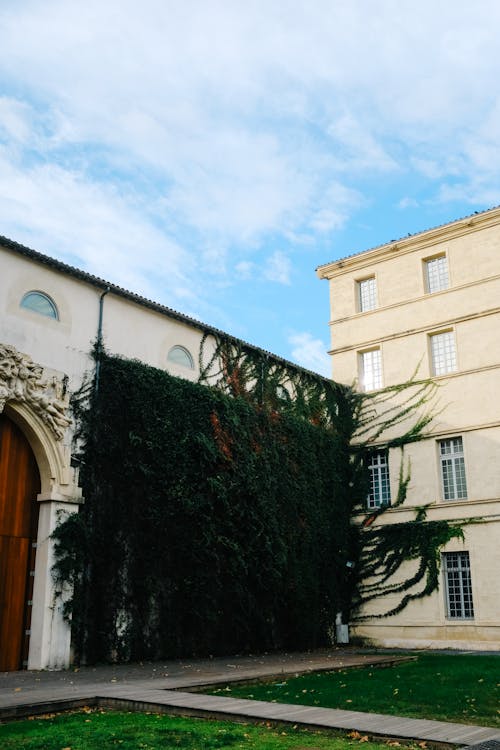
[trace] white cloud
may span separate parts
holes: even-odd
[[[166,205],[187,223],[203,231],[207,231],[230,238],[237,237],[241,243],[263,232],[275,230],[289,222],[293,212],[300,208],[304,200],[303,178],[295,171],[286,154],[281,153],[279,144],[274,137],[262,137],[255,133],[246,132],[222,131],[189,144],[184,163],[174,174],[175,182],[166,199]]]
[[[3,130],[6,137],[16,142],[26,142],[31,131],[31,108],[25,103],[10,97],[0,97],[0,134]]]
[[[480,180],[471,179],[455,183],[443,183],[439,188],[435,200],[444,203],[459,203],[466,204],[470,206],[477,205],[482,205],[490,207],[500,204],[500,178],[493,184],[489,182],[485,183]]]
[[[281,251],[276,251],[267,259],[263,269],[263,276],[266,280],[286,285],[291,285],[291,275],[292,267],[290,259]]]
[[[0,70],[5,94],[0,100],[0,217],[4,233],[71,260],[133,288],[212,313],[224,300],[212,291],[264,278],[281,284],[283,294],[292,277],[292,264],[281,248],[293,247],[293,279],[304,273],[312,253],[329,252],[341,232],[343,242],[354,218],[370,205],[383,215],[385,202],[408,208],[416,188],[405,180],[417,181],[420,206],[461,202],[499,203],[500,117],[498,34],[500,5],[492,0],[479,0],[474,4],[422,0],[417,4],[380,0],[373,9],[365,2],[283,0],[236,3],[231,0],[145,0],[140,5],[132,0],[32,0],[22,3],[6,0],[0,6]],[[371,216],[361,218],[356,227],[373,227]],[[271,257],[260,264],[264,251]]]
[[[440,165],[437,161],[423,158],[413,157],[409,160],[415,170],[431,180],[439,179],[446,171],[441,163]]]
[[[327,377],[331,377],[331,366],[329,361],[329,357],[326,352],[327,347],[323,341],[315,338],[308,332],[297,332],[289,335],[289,342],[292,347],[291,354],[291,358],[303,367],[319,373]]]
[[[318,14],[308,14],[300,3],[264,7],[259,1],[240,8],[222,0],[206,6],[192,1],[165,4],[149,0],[139,9],[133,2],[83,3],[56,1],[6,7],[1,14],[4,67],[13,79],[22,81],[59,121],[52,145],[102,144],[106,162],[127,171],[141,165],[164,182],[164,207],[178,222],[232,241],[250,242],[267,231],[293,232],[308,224],[318,231],[336,231],[350,214],[348,209],[317,207],[330,182],[332,165],[342,171],[356,169],[378,170],[392,168],[395,162],[374,135],[373,120],[331,104],[350,80],[358,84],[361,70],[345,37],[345,30],[361,32],[360,8],[340,7],[333,15],[327,3],[319,2]],[[331,154],[331,143],[303,136],[310,124],[339,145]]]
[[[5,3],[0,13],[2,75],[36,98],[38,109],[53,125],[52,141],[40,149],[79,147],[92,169],[95,145],[106,166],[163,183],[163,206],[176,222],[230,241],[251,243],[267,232],[299,232],[305,225],[321,232],[335,232],[356,209],[355,205],[338,210],[321,203],[329,184],[359,172],[358,177],[402,168],[409,147],[418,149],[414,165],[432,179],[449,172],[450,154],[463,148],[467,168],[487,169],[487,161],[474,145],[452,135],[461,129],[472,131],[488,117],[500,70],[495,29],[500,10],[495,3],[484,0],[474,9],[445,2],[437,8],[428,0],[413,8],[382,0],[372,16],[364,3],[334,4],[317,0],[314,14],[297,0],[269,4],[259,0],[237,6],[227,0],[216,0],[208,5],[188,0],[169,2],[147,0],[139,7],[130,0],[71,2],[60,0],[33,0],[28,4]],[[19,113],[9,111],[10,133],[15,138],[12,124]],[[494,143],[499,139],[492,123]]]
[[[362,204],[363,200],[361,194],[357,191],[346,187],[337,181],[328,186],[319,198],[312,212],[310,220],[310,225],[313,230],[323,233],[341,229],[345,224],[353,212]]]
[[[368,169],[384,171],[396,169],[397,164],[362,122],[349,113],[342,115],[330,124],[328,128],[328,134],[345,148],[346,167],[350,170]]]
[[[254,275],[255,269],[255,264],[249,261],[241,261],[235,265],[235,271],[237,275],[240,279],[247,280],[251,279]]]
[[[397,207],[401,209],[412,208],[418,207],[419,204],[417,200],[411,197],[405,196],[398,202]]]
[[[440,154],[435,154],[435,158],[422,158],[418,156],[411,157],[409,161],[412,167],[420,174],[432,181],[437,181],[446,176],[467,174],[471,166],[464,149],[462,148],[460,153],[452,154],[448,154],[444,151]]]
[[[168,303],[169,294],[179,286],[186,285],[190,262],[181,247],[170,241],[145,218],[139,205],[109,186],[86,182],[84,177],[52,164],[35,165],[29,169],[22,168],[9,160],[9,155],[0,149],[0,224],[3,233],[38,249],[80,266],[96,274],[147,296],[154,296]]]

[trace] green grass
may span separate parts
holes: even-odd
[[[0,725],[0,747],[4,750],[169,750],[177,749],[186,750],[256,750],[347,750],[362,742],[364,750],[388,750],[383,742],[374,743],[357,733],[351,733],[351,737],[341,737],[328,732],[310,731],[291,727],[281,728],[270,725],[256,726],[252,725],[170,717],[166,715],[119,712],[87,709],[82,712],[53,715],[47,717]]]
[[[285,678],[266,684],[234,685],[209,691],[214,694],[221,693],[228,696],[254,698],[260,700],[346,709],[493,726],[500,726],[499,695],[500,673],[500,656],[474,655],[440,655],[424,654],[416,660],[385,668],[376,667],[330,672],[311,673],[289,679]]]

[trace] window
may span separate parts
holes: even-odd
[[[368,462],[368,466],[370,474],[370,489],[367,501],[368,508],[378,508],[385,505],[390,505],[391,497],[390,490],[389,473],[388,454],[387,450],[379,450],[370,454]]]
[[[167,360],[172,363],[189,369],[194,369],[194,362],[192,357],[189,351],[182,346],[176,345],[170,349],[167,356]]]
[[[381,353],[380,349],[376,349],[365,352],[362,352],[360,356],[361,360],[361,380],[362,386],[365,391],[375,390],[382,387],[382,370]]]
[[[447,612],[447,618],[472,619],[474,616],[470,567],[469,552],[452,552],[443,554],[443,566],[445,581]]]
[[[449,331],[438,334],[430,335],[430,341],[433,375],[441,375],[452,372],[457,371],[457,364],[454,331]]]
[[[44,316],[57,320],[59,319],[58,311],[56,306],[52,299],[47,295],[38,291],[30,291],[24,295],[20,303],[20,307],[37,313]]]
[[[445,500],[467,499],[467,491],[462,437],[455,437],[453,438],[439,441],[439,446],[443,492],[443,496]]]
[[[448,263],[446,255],[442,255],[425,261],[426,274],[427,292],[432,293],[437,292],[448,288],[449,286]]]
[[[377,307],[377,290],[375,277],[372,277],[358,282],[358,305],[361,312],[372,310]]]
[[[276,396],[279,402],[285,402],[290,400],[290,396],[287,390],[282,384],[278,384],[276,388]]]

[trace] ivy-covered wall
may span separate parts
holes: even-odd
[[[335,387],[338,415],[335,428],[323,429],[294,414],[254,406],[242,398],[228,396],[215,389],[181,380],[137,362],[102,356],[98,394],[79,414],[83,444],[81,479],[86,501],[79,515],[68,520],[58,533],[59,576],[74,581],[73,624],[77,651],[88,660],[160,658],[284,648],[311,648],[327,643],[336,611],[349,609],[356,573],[345,562],[358,559],[357,540],[350,522],[356,475],[349,457],[351,421],[344,388]]]
[[[397,613],[415,599],[431,594],[437,587],[441,545],[462,533],[460,525],[426,521],[425,507],[417,509],[413,522],[381,525],[375,520],[386,508],[362,515],[369,484],[364,457],[375,441],[378,445],[386,429],[405,423],[407,428],[386,444],[395,447],[421,438],[431,416],[419,416],[434,384],[415,381],[375,394],[361,394],[299,369],[291,370],[262,352],[247,351],[222,339],[201,378],[204,385],[188,382],[141,363],[108,356],[98,346],[99,378],[73,401],[81,456],[81,481],[86,501],[79,514],[69,517],[55,532],[57,562],[54,571],[61,585],[70,582],[75,590],[67,609],[72,618],[76,656],[88,662],[234,653],[275,649],[309,649],[331,643],[336,613],[342,612],[344,621],[364,619],[363,603],[379,599],[382,617]],[[404,502],[409,477],[402,462],[396,506]],[[414,560],[412,577],[401,577],[402,564]],[[391,594],[389,608],[383,597]]]

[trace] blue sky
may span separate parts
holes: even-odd
[[[328,285],[316,279],[315,268],[323,263],[500,203],[500,4],[493,2],[372,0],[143,0],[139,3],[126,0],[1,0],[0,17],[0,234],[94,273],[312,369],[328,373]]]

